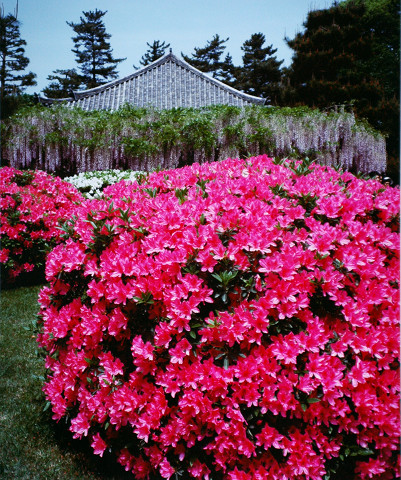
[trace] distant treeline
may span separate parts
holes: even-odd
[[[155,168],[169,169],[186,165],[239,157],[243,158],[264,153],[274,157],[309,158],[324,164],[355,172],[367,173],[373,170],[381,172],[386,171],[386,151],[384,137],[363,122],[356,120],[354,114],[341,109],[323,112],[305,107],[267,107],[255,106],[243,108],[228,106],[213,106],[200,109],[182,108],[168,110],[140,109],[128,106],[114,112],[102,111],[86,112],[61,106],[49,108],[36,106],[25,109],[2,124],[2,164],[20,168],[34,168],[64,176],[86,171],[114,169],[128,169],[149,171]]]

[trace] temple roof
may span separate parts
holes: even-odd
[[[116,110],[126,103],[138,107],[153,107],[159,109],[168,109],[178,107],[200,107],[217,104],[222,104],[240,106],[255,104],[264,105],[265,99],[247,94],[233,88],[211,77],[195,68],[185,61],[176,57],[171,51],[152,63],[121,79],[115,80],[92,89],[78,91],[74,91],[71,98],[57,99],[51,99],[39,96],[40,103],[47,105],[58,103],[66,103],[70,106],[76,106],[88,111],[93,110]]]

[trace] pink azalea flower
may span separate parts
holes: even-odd
[[[204,464],[202,464],[197,458],[192,465],[188,467],[188,471],[192,476],[194,478],[201,480],[209,480],[209,475],[211,472],[209,468]]]
[[[384,191],[379,186],[323,166],[311,165],[305,177],[292,171],[300,162],[290,159],[280,165],[263,155],[245,160],[234,159],[150,174],[142,184],[124,182],[109,187],[103,200],[86,202],[79,207],[71,238],[56,246],[48,256],[46,270],[49,285],[40,292],[39,345],[46,351],[48,376],[44,390],[57,421],[74,411],[70,426],[75,437],[89,436],[98,455],[124,440],[141,445],[134,457],[127,448],[116,452],[119,462],[138,479],[148,479],[155,474],[169,479],[182,470],[197,480],[218,477],[285,480],[326,478],[328,461],[341,455],[344,437],[356,448],[368,449],[374,444],[374,452],[357,461],[356,476],[363,478],[394,478],[399,440],[399,234],[396,230],[399,195],[397,188]],[[23,239],[13,253],[21,255],[34,239],[24,238],[26,222],[14,227],[7,225],[3,233]],[[42,219],[39,207],[32,212],[32,218]],[[9,195],[4,208],[16,208]],[[179,200],[177,188],[185,192],[185,201]]]
[[[184,339],[180,340],[176,346],[177,347],[171,348],[170,347],[169,353],[171,357],[171,362],[173,363],[177,363],[182,364],[185,357],[191,353],[192,347],[191,345],[185,337]]]
[[[95,454],[102,456],[107,447],[107,443],[103,440],[99,434],[98,432],[93,438],[92,441],[91,445],[93,449]]]
[[[74,433],[73,438],[80,438],[83,436],[87,436],[88,434],[89,429],[90,425],[89,421],[86,415],[82,412],[80,412],[77,416],[71,420],[71,424],[70,429]]]
[[[164,478],[169,479],[175,472],[174,468],[171,465],[168,461],[167,459],[163,459],[159,466],[160,475]]]

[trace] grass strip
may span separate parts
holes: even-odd
[[[65,424],[56,424],[51,418],[51,410],[43,411],[46,403],[42,390],[43,378],[45,372],[44,361],[37,349],[35,334],[36,315],[39,309],[37,301],[40,286],[30,286],[1,291],[0,299],[0,461],[0,479],[5,480],[116,480],[132,478],[106,453],[104,459],[91,454],[86,441],[74,441]]]

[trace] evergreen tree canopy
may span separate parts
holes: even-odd
[[[165,44],[165,42],[160,43],[160,40],[156,40],[151,44],[147,43],[149,48],[141,58],[139,65],[146,66],[162,57],[165,53],[165,52],[170,46],[170,44]],[[134,65],[134,68],[139,68]]]
[[[364,7],[365,12],[361,20],[366,30],[371,32],[371,43],[372,55],[366,60],[365,69],[371,77],[377,79],[385,90],[387,96],[397,96],[399,99],[400,75],[400,4],[399,0],[347,0],[341,3],[345,5],[355,4]]]
[[[393,177],[394,181],[399,182],[400,125],[400,4],[399,0],[348,0],[344,4],[364,5],[365,12],[361,20],[367,31],[371,32],[371,44],[372,54],[362,66],[367,73],[380,87],[382,94],[381,98],[377,105],[367,105],[363,113],[373,125],[387,136],[388,167],[387,174]]]
[[[23,72],[29,64],[29,60],[25,55],[25,49],[26,41],[21,38],[20,31],[20,23],[14,15],[10,14],[5,16],[0,11],[0,97],[2,102],[5,96],[18,95],[22,93],[26,87],[36,85],[35,74],[31,72],[23,74]]]
[[[75,47],[72,51],[76,56],[76,60],[79,65],[82,75],[83,82],[87,88],[93,88],[118,77],[116,69],[117,64],[126,59],[114,59],[112,55],[112,49],[108,40],[112,37],[106,31],[102,17],[107,13],[97,9],[94,11],[82,12],[84,16],[80,18],[80,23],[67,22],[68,25],[72,27],[77,36],[72,37]]]
[[[75,69],[58,69],[53,71],[53,75],[50,75],[46,78],[51,81],[52,81],[47,87],[43,89],[43,93],[49,98],[64,98],[70,96],[73,90],[77,90],[81,87],[82,83],[82,78]]]
[[[287,104],[295,104],[299,103],[324,108],[337,104],[351,103],[357,116],[365,118],[377,129],[388,136],[387,148],[391,163],[395,164],[399,163],[399,111],[400,19],[399,2],[395,0],[348,0],[341,3],[334,3],[329,9],[310,11],[304,25],[305,31],[297,34],[293,40],[286,39],[288,45],[294,50],[293,61],[288,73],[289,87],[285,100]]]
[[[278,61],[274,55],[278,49],[273,49],[273,45],[264,46],[266,40],[264,34],[260,33],[254,33],[250,39],[245,41],[241,49],[244,53],[242,57],[243,62],[243,66],[237,68],[237,78],[236,87],[246,93],[271,99],[275,104],[278,93],[281,76],[280,67],[284,60]]]
[[[207,41],[206,47],[194,48],[194,52],[191,57],[181,53],[182,56],[189,64],[205,73],[211,74],[214,78],[223,79],[227,73],[225,70],[225,62],[221,62],[221,57],[226,47],[225,43],[229,40],[229,38],[221,39],[217,33],[210,41]]]
[[[287,43],[295,52],[290,71],[290,77],[292,85],[299,90],[299,96],[307,102],[321,107],[325,107],[334,102],[340,103],[349,102],[355,98],[355,90],[359,85],[365,84],[366,95],[370,93],[366,89],[374,90],[373,85],[368,85],[369,79],[366,75],[365,69],[361,68],[362,64],[367,61],[372,54],[371,35],[360,21],[365,11],[364,6],[352,4],[348,6],[335,5],[328,9],[309,12],[306,22],[304,23],[305,31],[297,34],[293,40],[286,39]]]
[[[227,53],[223,62],[221,63],[220,80],[226,84],[235,88],[237,88],[237,79],[236,79],[238,72],[238,68],[233,63],[231,55]]]

